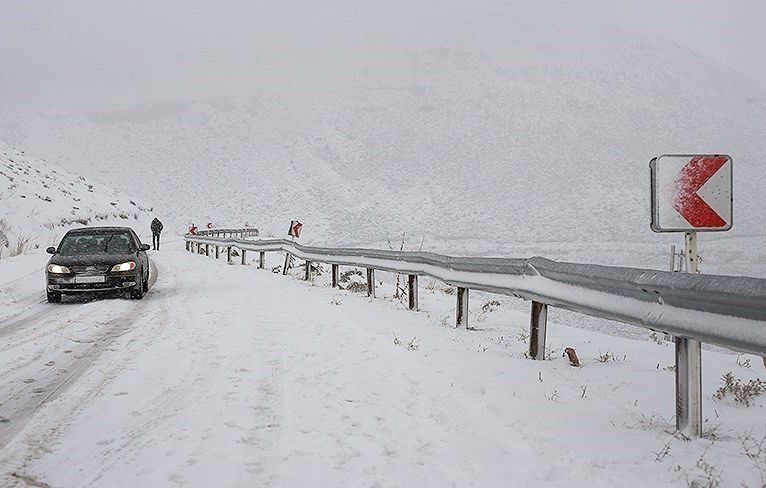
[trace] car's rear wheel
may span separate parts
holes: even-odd
[[[50,303],[60,303],[62,299],[62,294],[59,292],[47,292],[47,301]]]

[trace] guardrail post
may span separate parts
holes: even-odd
[[[696,438],[702,436],[702,380],[701,341],[675,336],[676,383],[676,423],[678,431],[692,438]],[[697,250],[697,232],[688,232],[685,236],[685,248],[686,272],[696,274],[699,269]]]
[[[209,244],[205,244],[205,255],[207,256],[211,255],[209,253]]]
[[[219,259],[219,246],[217,245],[215,245],[215,258],[216,260]]]
[[[374,298],[376,296],[375,283],[375,272],[374,268],[367,268],[367,293],[368,297]]]
[[[547,326],[547,304],[541,303],[536,301],[532,301],[530,328],[529,357],[536,360],[545,360],[545,355],[546,332]]]
[[[468,316],[469,294],[469,290],[466,288],[458,287],[457,290],[456,324],[456,327],[463,327],[468,328]]]
[[[412,275],[408,275],[408,295],[409,309],[416,311],[418,310],[418,275],[410,274]]]
[[[332,287],[334,288],[338,287],[339,273],[339,265],[337,264],[332,264],[331,267],[332,283]]]
[[[231,246],[227,246],[227,263],[230,263],[231,261],[231,254],[232,248]]]
[[[676,425],[678,431],[690,437],[700,437],[702,433],[701,370],[701,345],[700,341],[675,336],[676,378]]]
[[[310,281],[311,279],[312,272],[311,267],[311,261],[306,260],[308,261],[305,261],[305,281]]]
[[[283,275],[287,275],[289,270],[288,265],[289,267],[290,257],[290,253],[286,252],[285,255],[285,262],[283,268]]]
[[[241,264],[244,265],[246,264],[246,250],[242,249],[240,249],[241,255]]]
[[[259,269],[265,269],[265,251],[260,251],[259,256]]]

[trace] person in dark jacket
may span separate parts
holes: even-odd
[[[163,228],[163,225],[159,219],[155,217],[151,223],[151,229],[153,237],[153,250],[159,250],[160,242],[160,235]]]

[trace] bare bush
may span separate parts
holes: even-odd
[[[10,246],[10,257],[21,255],[25,253],[29,250],[31,241],[31,236],[21,235],[23,236],[19,236],[14,244]]]
[[[765,435],[759,439],[754,438],[751,434],[747,434],[740,437],[744,453],[751,461],[759,474],[761,485],[766,487],[766,435]]]
[[[602,354],[599,349],[599,355],[596,359],[598,362],[603,363],[610,362],[614,362],[622,360],[622,361],[626,360],[626,355],[621,359],[616,357],[613,352],[607,351]]]
[[[743,368],[750,368],[751,366],[750,359],[748,358],[744,358],[743,360],[742,354],[738,354],[736,359],[737,365]]]
[[[359,269],[352,269],[341,273],[338,279],[339,288],[352,292],[359,293],[367,293],[367,286],[366,279],[363,274]]]
[[[485,302],[480,308],[476,318],[478,322],[484,321],[489,314],[501,305],[498,300],[490,300],[492,301]]]
[[[731,395],[736,403],[746,406],[750,406],[754,402],[756,397],[766,393],[766,382],[758,378],[750,381],[746,383],[736,377],[730,372],[722,376],[723,385],[718,389],[714,395],[716,399],[721,400],[730,395]]]
[[[405,346],[407,350],[416,351],[419,347],[420,341],[417,337],[413,337]],[[392,332],[393,338],[393,344],[398,346],[403,344],[401,340],[397,337],[395,333]]]
[[[0,219],[0,248],[9,246],[8,233],[9,235],[9,225],[5,219]]]
[[[704,458],[706,452],[701,455],[695,465],[698,471],[696,474],[685,473],[686,480],[688,488],[717,488],[722,483],[722,469],[716,467],[707,462]]]
[[[544,394],[545,398],[550,401],[553,402],[558,402],[560,396],[557,390],[553,390],[553,391],[550,395],[546,394]]]

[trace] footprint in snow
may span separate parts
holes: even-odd
[[[50,366],[48,367],[55,365],[55,362],[54,361],[50,361],[46,363],[45,362],[45,366]]]
[[[33,383],[36,380],[32,378],[28,378],[23,380],[23,382],[27,384]]]

